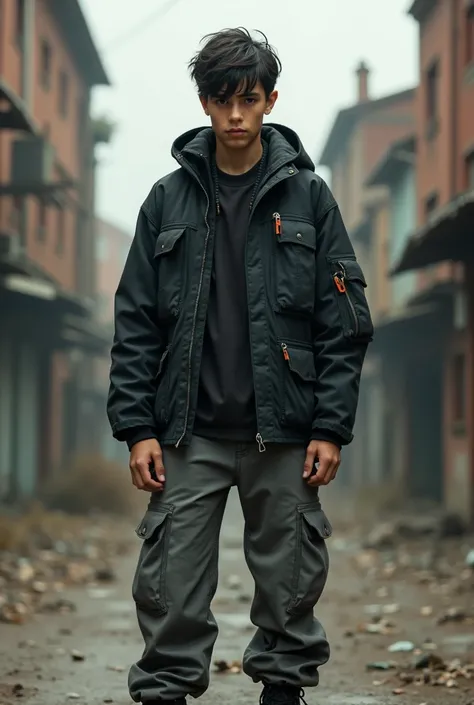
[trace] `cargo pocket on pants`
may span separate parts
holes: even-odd
[[[133,598],[137,606],[149,612],[153,612],[159,615],[165,614],[168,609],[166,590],[166,572],[168,551],[172,517],[172,506],[163,505],[158,508],[148,510],[136,530],[136,534],[143,542],[133,582],[132,589]]]
[[[326,540],[332,535],[332,528],[319,502],[309,504],[299,505],[297,509],[296,540],[295,555],[291,599],[287,609],[290,614],[301,614],[312,610],[319,599],[327,581],[329,566],[329,556],[326,544]]]

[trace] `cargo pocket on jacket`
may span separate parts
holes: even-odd
[[[172,518],[172,506],[163,505],[153,510],[148,510],[136,530],[136,534],[143,542],[133,582],[132,589],[133,598],[137,606],[148,612],[152,612],[158,615],[164,615],[168,609],[166,590],[166,569]]]
[[[366,281],[361,268],[356,259],[347,257],[336,259],[330,259],[329,264],[335,289],[344,336],[349,339],[364,341],[372,339],[374,331],[369,308],[365,295]]]
[[[281,421],[283,425],[295,427],[302,429],[311,427],[315,407],[314,390],[314,385],[316,381],[316,375],[313,350],[308,347],[299,347],[297,343],[287,342],[282,341],[280,344],[284,368],[283,403]]]
[[[316,246],[316,231],[313,225],[307,222],[295,220],[275,213],[274,220],[274,236],[277,242],[274,270],[276,293],[276,310],[286,313],[312,314],[314,309],[314,296],[316,276],[315,254]]]
[[[326,541],[332,534],[332,528],[319,502],[297,506],[296,544],[291,599],[287,609],[290,614],[301,614],[312,610],[321,596],[327,580],[329,567],[329,556]]]
[[[178,317],[181,306],[181,296],[184,273],[183,262],[183,250],[184,246],[183,237],[186,231],[186,227],[180,227],[161,231],[157,238],[154,257],[158,270],[158,300],[157,304],[158,318],[164,320]]]

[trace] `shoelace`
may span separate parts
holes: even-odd
[[[283,687],[273,686],[266,686],[260,697],[260,705],[295,705],[296,699],[300,700],[303,705],[308,705],[305,699],[305,691],[302,689],[291,689]]]

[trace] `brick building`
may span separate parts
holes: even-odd
[[[438,345],[443,348],[442,369],[442,395],[443,485],[446,506],[474,522],[474,247],[470,234],[474,225],[474,0],[415,0],[410,11],[419,26],[420,68],[420,87],[417,105],[417,228],[408,241],[395,268],[396,272],[415,271],[421,282],[431,281],[440,301],[450,304],[449,328],[438,328]]]
[[[411,89],[373,100],[369,90],[370,71],[363,62],[356,71],[357,103],[340,111],[333,124],[319,160],[321,164],[332,169],[332,190],[339,204],[355,250],[368,282],[367,296],[375,324],[390,310],[391,284],[388,276],[389,206],[390,202],[389,191],[384,184],[368,184],[368,178],[391,144],[409,137],[414,131],[415,90]],[[349,470],[341,476],[355,487],[380,482],[387,467],[386,420],[388,416],[387,400],[384,391],[380,358],[370,350],[363,372],[354,442],[344,453],[344,462]]]
[[[91,398],[93,356],[103,350],[105,343],[93,325],[95,290],[94,193],[94,125],[89,115],[92,86],[108,84],[107,76],[77,0],[1,0],[0,11],[0,331],[0,498],[25,498],[35,493],[38,481],[78,449],[93,427]]]

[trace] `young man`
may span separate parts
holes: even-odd
[[[210,660],[218,628],[209,607],[216,590],[219,533],[229,488],[237,485],[245,519],[245,556],[257,586],[250,616],[257,629],[244,656],[244,671],[263,686],[263,705],[298,703],[303,687],[318,685],[318,668],[330,658],[324,629],[312,614],[327,579],[330,524],[321,507],[318,488],[334,479],[340,462],[340,446],[351,442],[362,362],[373,331],[364,291],[365,282],[332,194],[318,176],[296,133],[283,126],[261,124],[277,102],[276,82],[282,65],[264,37],[255,39],[241,28],[212,34],[189,65],[205,112],[213,127],[194,129],[176,140],[171,150],[180,167],[154,185],[139,213],[135,237],[116,296],[116,331],[112,353],[111,384],[108,410],[114,436],[129,443],[133,485],[151,493],[148,510],[136,533],[144,541],[132,589],[145,645],[143,656],[131,669],[129,682],[132,699],[148,705],[170,700],[183,705],[187,695],[198,697],[208,688]]]

